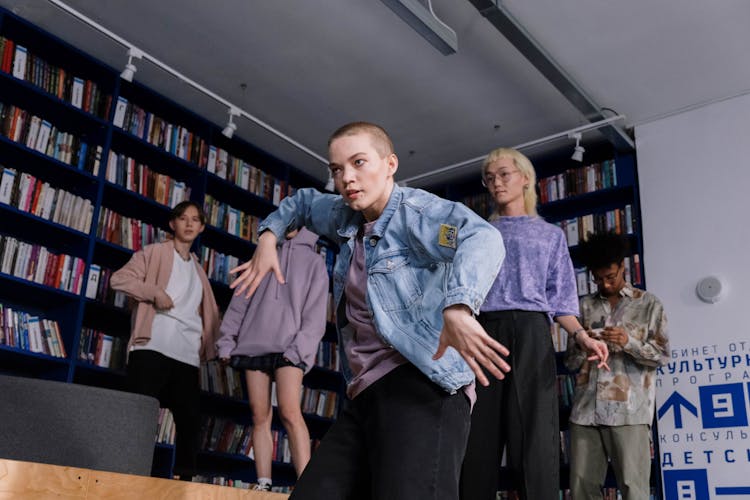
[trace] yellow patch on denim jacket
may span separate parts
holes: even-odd
[[[438,244],[441,246],[455,249],[457,245],[457,238],[458,230],[456,226],[445,224],[441,224],[439,233]]]

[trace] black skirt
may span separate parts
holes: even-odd
[[[280,353],[275,353],[258,356],[246,356],[238,355],[230,357],[230,366],[236,369],[251,370],[262,371],[271,374],[278,368],[289,366],[296,366],[304,371],[305,367],[304,362],[296,365],[287,359]]]

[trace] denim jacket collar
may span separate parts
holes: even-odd
[[[383,211],[379,216],[370,236],[378,239],[382,237],[391,218],[398,208],[403,198],[403,191],[398,185],[394,183],[392,191],[387,204]],[[350,239],[356,236],[362,225],[365,221],[363,216],[360,212],[350,219],[350,223],[343,228],[337,231],[338,235],[345,239]]]

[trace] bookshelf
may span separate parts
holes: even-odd
[[[0,297],[1,313],[0,366],[7,373],[120,389],[125,381],[124,360],[130,317],[125,298],[109,289],[109,275],[128,261],[133,252],[164,237],[170,207],[187,198],[205,207],[211,220],[192,249],[201,259],[221,309],[226,307],[231,297],[227,270],[252,255],[258,222],[296,188],[323,184],[246,141],[222,137],[221,128],[142,85],[121,80],[118,71],[0,7],[0,265]],[[204,390],[200,407],[206,421],[224,421],[247,427],[252,424],[243,379],[238,390],[223,396]],[[199,471],[210,481],[250,482],[255,479],[246,454],[207,450],[199,456]],[[308,390],[328,391],[343,398],[344,380],[336,369],[315,367],[303,380]],[[175,451],[166,428],[155,446],[153,476],[171,477]],[[320,439],[334,419],[306,412],[312,438]],[[289,485],[294,483],[294,469],[282,461],[274,462],[274,484]],[[336,342],[335,329],[329,324],[325,342]],[[322,241],[329,260],[337,250]],[[277,417],[273,428],[282,429]]]
[[[575,162],[566,157],[551,157],[533,161],[537,176],[538,212],[545,220],[561,227],[568,241],[570,254],[576,273],[579,296],[595,292],[596,286],[580,261],[579,245],[588,231],[595,232],[611,230],[628,237],[631,254],[626,259],[626,279],[635,286],[645,288],[640,204],[636,161],[634,153],[619,153],[606,146],[590,147],[584,163]],[[556,351],[561,441],[561,464],[560,479],[561,498],[568,498],[569,470],[567,451],[569,440],[568,420],[571,408],[574,375],[565,368],[562,359],[567,337],[557,324],[553,324],[551,332]],[[474,176],[447,186],[433,186],[429,190],[453,200],[460,201],[486,219],[494,208],[492,198],[481,185],[478,168]],[[510,471],[501,471],[499,482],[500,498],[515,498]],[[659,460],[652,460],[652,498],[661,498]],[[616,482],[610,469],[605,485],[607,498],[616,496]],[[656,443],[656,427],[654,422],[653,430]]]

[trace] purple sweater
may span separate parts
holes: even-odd
[[[219,358],[228,358],[233,355],[252,356],[280,353],[294,364],[304,363],[307,371],[313,366],[318,344],[325,332],[329,279],[324,261],[314,249],[318,235],[303,228],[295,238],[284,241],[279,251],[279,261],[286,284],[280,284],[272,273],[266,276],[254,294],[247,300],[243,294],[233,296],[220,327],[221,336],[216,343]]]
[[[579,310],[575,276],[565,237],[561,229],[537,217],[523,216],[501,217],[490,223],[501,232],[506,250],[506,255],[500,271],[481,308],[482,312],[512,310],[537,311],[546,313],[552,317],[569,315],[578,316]]]

